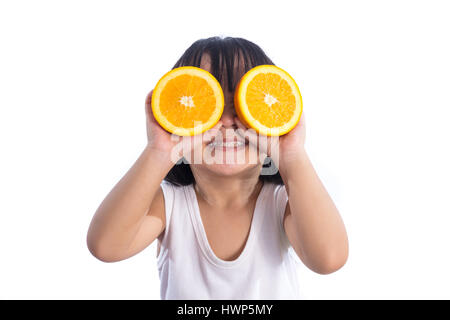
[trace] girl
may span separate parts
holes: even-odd
[[[155,121],[151,109],[151,91],[146,100],[146,110],[148,143],[136,162],[101,203],[92,220],[87,237],[88,248],[95,257],[106,262],[120,261],[136,254],[158,239],[157,265],[161,282],[160,294],[162,299],[296,299],[300,297],[294,260],[299,258],[308,268],[322,275],[336,271],[345,264],[348,254],[348,243],[346,231],[338,211],[318,177],[304,148],[305,134],[305,115],[294,129],[278,139],[270,138],[271,148],[262,148],[256,135],[249,132],[236,116],[233,99],[237,83],[246,72],[257,65],[274,64],[258,46],[242,38],[212,38],[197,40],[182,56],[174,67],[195,66],[210,71],[221,84],[225,98],[225,108],[219,123],[196,140],[192,137],[183,137],[183,147],[175,165],[171,152],[178,142]],[[211,150],[216,153],[220,148],[225,161],[210,162],[193,160],[192,154],[198,151]],[[245,162],[231,161],[237,149],[245,152]],[[279,168],[275,174],[263,174],[267,166]],[[247,161],[255,154],[266,161]]]

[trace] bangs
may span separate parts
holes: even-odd
[[[226,86],[233,93],[242,75],[251,69],[259,65],[274,65],[261,48],[255,44],[247,40],[240,38],[234,38],[228,37],[226,38],[214,37],[206,39],[201,39],[193,43],[185,52],[176,63],[173,68],[185,66],[192,66],[200,68],[202,56],[207,53],[210,57],[211,65],[211,73],[219,82],[224,87]]]

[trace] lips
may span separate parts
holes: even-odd
[[[239,138],[235,136],[234,139],[232,138],[220,140],[221,139],[215,139],[208,143],[207,146],[213,148],[235,148],[242,147],[248,144],[249,143],[245,140],[241,138]]]
[[[215,141],[210,143],[207,145],[214,148],[219,147],[223,147],[227,148],[238,147],[244,146],[246,143],[242,141],[225,141],[227,142],[222,141],[218,141],[218,142]]]

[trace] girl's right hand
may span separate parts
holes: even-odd
[[[168,154],[177,143],[176,139],[171,139],[171,134],[159,125],[155,118],[153,114],[151,105],[151,101],[153,90],[151,90],[146,99],[145,103],[146,119],[146,123],[148,143],[148,147],[152,149],[160,151]]]
[[[196,148],[200,149],[204,142],[208,142],[216,136],[222,125],[222,121],[220,121],[212,128],[201,135],[201,139],[194,139],[194,136],[188,136],[182,137],[172,134],[161,127],[154,117],[151,105],[152,90],[147,96],[145,104],[148,145],[149,148],[166,154],[174,153],[172,161],[175,162],[184,156],[188,159],[190,159],[193,153]]]

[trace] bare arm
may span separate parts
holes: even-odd
[[[164,130],[156,121],[151,110],[151,90],[146,99],[145,108],[146,112],[148,144],[135,163],[105,198],[97,210],[91,222],[87,236],[87,244],[91,253],[100,260],[107,262],[112,262],[126,259],[139,252],[152,243],[165,229],[165,216],[164,197],[160,185],[163,179],[178,160],[186,153],[191,155],[193,148],[200,146],[205,139],[212,139],[221,126],[221,121],[213,128],[203,134],[203,139],[198,140],[193,137],[183,137],[182,140],[172,139],[171,134]],[[179,148],[178,142],[183,142],[183,148]]]
[[[305,134],[305,118],[303,114],[298,124],[294,129],[279,140],[279,147],[280,155],[278,168],[285,184],[289,199],[284,218],[284,225],[287,237],[299,257],[308,268],[320,274],[328,274],[338,270],[346,263],[348,256],[348,241],[345,226],[334,203],[318,176],[304,148]]]
[[[165,216],[164,199],[160,184],[165,176],[174,164],[170,158],[172,148],[176,142],[172,141],[170,134],[160,127],[154,118],[151,109],[152,90],[147,96],[145,105],[147,128],[148,143],[138,159],[125,175],[108,194],[97,210],[91,222],[87,236],[87,244],[90,251],[94,256],[103,261],[108,262],[123,260],[139,252],[149,245],[161,234],[165,227]]]
[[[336,271],[345,264],[348,256],[348,241],[345,227],[338,211],[315,171],[311,162],[304,148],[305,134],[306,134],[304,113],[299,122],[293,130],[281,137],[271,137],[267,140],[261,139],[256,135],[248,134],[249,141],[259,148],[260,152],[270,156],[278,168],[286,188],[289,198],[284,217],[284,226],[288,240],[303,263],[313,271],[322,274],[326,274]],[[236,118],[235,120],[239,128],[245,132],[245,126]]]
[[[160,186],[161,182],[173,165],[170,160],[168,154],[147,146],[135,163],[104,199],[95,214],[90,225],[87,237],[88,248],[94,256],[103,261],[108,262],[123,260],[141,251],[155,240],[165,228],[164,200]]]
[[[295,251],[306,266],[317,273],[324,274],[332,273],[344,265],[348,256],[348,242],[345,227],[338,211],[315,171],[306,152],[300,153],[297,159],[289,164],[286,163],[280,173],[285,183],[289,199],[284,218],[284,225],[287,236]]]

